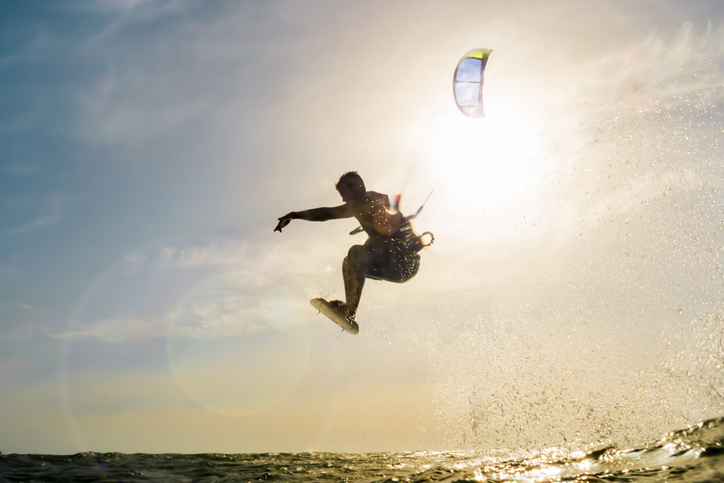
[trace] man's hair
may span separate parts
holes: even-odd
[[[364,192],[366,189],[363,181],[359,174],[355,171],[351,171],[342,175],[339,180],[335,186],[335,188],[339,191],[340,187],[344,186],[352,188],[357,187],[361,188]]]

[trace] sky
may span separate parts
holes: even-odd
[[[719,1],[332,1],[200,2],[164,0],[0,2],[0,387],[0,452],[69,454],[88,450],[139,453],[470,450],[481,451],[638,444],[724,412],[723,214],[724,10]],[[413,227],[435,233],[435,243],[423,251],[420,273],[406,284],[367,282],[358,313],[359,335],[346,334],[308,305],[309,298],[342,298],[341,262],[351,245],[364,243],[364,235],[350,236],[354,219],[317,223],[294,221],[280,234],[272,229],[286,212],[342,203],[333,185],[348,170],[358,171],[371,191],[402,194],[402,213],[412,213],[433,192]],[[458,60],[472,48],[492,48],[485,74],[485,119],[468,119],[455,108],[451,79]]]

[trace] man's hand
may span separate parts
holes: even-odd
[[[294,213],[295,212],[291,212],[277,219],[279,220],[274,231],[278,231],[281,233],[283,228],[287,226],[291,221],[291,220],[295,218]]]

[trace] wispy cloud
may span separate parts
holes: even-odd
[[[109,0],[111,1],[101,2],[95,6],[97,9],[113,13],[117,16],[110,22],[96,35],[89,39],[90,44],[109,40],[115,36],[125,28],[138,23],[147,22],[162,18],[181,11],[193,8],[193,5],[177,0]]]
[[[181,268],[191,268],[199,266],[222,265],[233,266],[248,262],[248,249],[243,246],[225,246],[215,243],[201,246],[165,246],[160,249],[155,265],[156,269]]]
[[[51,320],[53,314],[47,309],[32,306],[26,303],[18,301],[0,303],[0,340],[10,341],[13,342],[27,339],[42,332],[41,328]]]
[[[215,90],[199,90],[197,86],[209,83],[205,69],[198,69],[188,45],[194,41],[174,31],[166,31],[168,20],[180,13],[196,8],[192,3],[176,1],[130,0],[108,3],[108,10],[113,13],[113,19],[97,34],[87,40],[84,49],[103,56],[102,74],[92,79],[88,89],[77,96],[81,115],[78,120],[78,135],[87,142],[96,145],[141,142],[156,137],[185,124],[196,122],[208,108],[209,96],[214,97]],[[132,47],[139,36],[137,30],[154,32],[154,39],[139,49]],[[186,18],[176,19],[192,30],[196,27],[191,14]]]
[[[95,322],[73,324],[70,329],[62,332],[45,330],[44,334],[50,337],[62,339],[94,339],[110,343],[120,343],[144,339],[184,338],[195,339],[217,339],[229,337],[238,337],[266,330],[290,330],[304,321],[300,314],[310,314],[306,298],[288,289],[276,287],[267,287],[260,290],[250,290],[249,284],[257,284],[255,280],[247,274],[224,274],[205,281],[189,293],[171,310],[164,316],[147,318],[127,317],[105,319]]]
[[[248,266],[254,259],[249,248],[244,244],[212,242],[205,244],[167,244],[157,248],[143,252],[130,254],[123,258],[124,269],[128,273],[137,273],[148,270],[159,271],[174,269],[184,270],[198,268],[206,268],[229,269]]]
[[[9,174],[17,175],[22,176],[32,176],[38,174],[40,170],[37,166],[31,166],[16,164],[10,164],[3,167],[3,171]]]
[[[123,309],[133,315],[74,321],[66,331],[46,331],[45,335],[56,338],[89,338],[112,343],[120,343],[139,339],[178,338],[211,339],[242,336],[256,332],[268,330],[286,331],[306,322],[312,314],[308,304],[308,294],[294,281],[294,277],[275,260],[269,258],[268,252],[240,243],[210,243],[197,245],[171,244],[126,256],[114,276],[122,279],[129,302]],[[135,294],[133,285],[156,286],[154,280],[159,280],[165,289],[169,289],[169,277],[191,288],[172,296],[162,313],[150,316],[142,306],[134,306]]]
[[[63,198],[59,195],[54,194],[49,196],[48,200],[43,208],[43,213],[31,221],[15,229],[11,229],[9,233],[12,235],[16,235],[37,230],[46,226],[58,223],[62,218],[61,207],[63,203]]]
[[[112,319],[106,319],[90,324],[78,324],[71,330],[63,332],[57,332],[50,330],[45,330],[45,335],[50,337],[62,339],[77,338],[92,338],[111,343],[120,343],[134,340],[152,338],[160,338],[165,337],[167,330],[167,323],[162,320],[143,320],[132,317]]]
[[[258,243],[230,240],[198,244],[186,243],[165,244],[155,249],[127,255],[123,261],[125,270],[129,272],[137,272],[145,270],[153,270],[160,271],[174,269],[216,268],[225,271],[247,271],[266,274],[272,278],[283,267],[286,273],[299,273],[304,270],[300,267],[307,264],[304,260],[336,245],[328,240],[315,240],[313,244],[306,243],[297,237],[273,234],[275,243],[270,247],[266,241]]]

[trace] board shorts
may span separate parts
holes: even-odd
[[[406,246],[403,240],[387,236],[380,236],[368,240],[364,245],[366,254],[366,265],[365,276],[372,279],[388,281],[398,283],[403,283],[411,279],[417,274],[420,264],[420,255]]]

